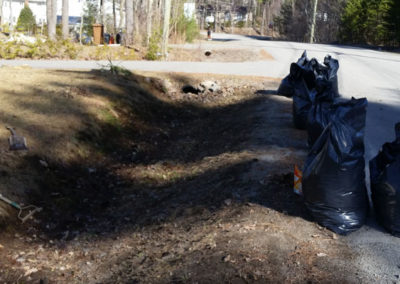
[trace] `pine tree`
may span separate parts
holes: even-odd
[[[18,18],[17,27],[18,30],[25,31],[32,31],[33,28],[36,23],[36,21],[31,9],[30,10],[29,6],[25,5],[23,9],[22,9]]]

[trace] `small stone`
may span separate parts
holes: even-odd
[[[47,162],[43,160],[39,160],[40,165],[46,168],[48,168],[48,166],[49,166]]]
[[[232,200],[231,199],[227,199],[225,200],[224,201],[225,205],[230,206],[232,204]]]
[[[4,247],[4,246],[0,244],[0,249],[3,249]]]
[[[325,257],[328,255],[324,253],[318,253],[317,256],[320,257]]]
[[[229,262],[231,259],[230,255],[226,255],[228,256],[225,256],[222,258],[223,262]]]

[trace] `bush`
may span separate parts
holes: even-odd
[[[36,21],[34,16],[30,8],[26,5],[25,5],[23,9],[22,9],[18,18],[17,27],[18,30],[25,31],[32,31],[35,25],[36,25]]]
[[[149,42],[149,46],[147,52],[145,56],[145,59],[150,60],[157,60],[161,51],[160,48],[161,38],[161,34],[160,32],[156,32],[150,37]]]
[[[236,26],[239,28],[243,28],[245,26],[245,22],[244,21],[241,21],[237,22]]]
[[[196,21],[194,18],[190,19],[191,20],[186,19],[185,27],[185,31],[186,41],[190,43],[199,36],[199,29],[197,25]]]
[[[51,40],[44,41],[38,37],[35,43],[23,43],[14,41],[12,42],[0,43],[0,58],[6,59],[23,58],[32,58],[36,59],[49,58],[59,58],[76,59],[81,48],[80,46],[71,42],[67,40],[61,41],[49,41]]]
[[[176,26],[174,28],[176,33],[182,37],[180,38],[184,38],[186,42],[191,42],[199,36],[199,29],[197,25],[196,20],[193,18],[189,19],[187,18],[183,15],[182,15],[178,18]]]

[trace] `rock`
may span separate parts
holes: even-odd
[[[328,255],[324,253],[318,253],[317,256],[320,257],[325,257]]]
[[[199,88],[198,89],[202,92],[208,91],[212,92],[216,92],[220,90],[221,89],[219,85],[215,82],[211,81],[203,81],[203,82],[199,84]]]
[[[224,200],[224,202],[226,206],[230,206],[232,204],[232,200],[231,199],[228,199]]]
[[[48,166],[49,166],[47,162],[43,160],[39,160],[40,165],[46,168],[48,168]]]
[[[228,256],[225,256],[222,258],[223,262],[229,262],[231,258],[230,255],[226,255]]]

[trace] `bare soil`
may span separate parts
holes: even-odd
[[[0,235],[0,282],[11,283],[291,283],[317,282],[354,283],[370,281],[352,264],[357,254],[348,248],[342,238],[310,221],[301,199],[292,192],[293,164],[301,164],[306,154],[305,133],[294,129],[291,122],[291,100],[274,95],[279,81],[263,78],[213,76],[206,74],[150,74],[118,75],[103,71],[48,71],[25,68],[0,68],[3,83],[0,87],[0,124],[14,126],[17,132],[27,138],[29,150],[25,152],[12,152],[8,150],[6,129],[0,129],[0,173],[1,193],[18,202],[43,206],[43,211],[23,225],[16,217],[16,211],[0,204],[2,220]],[[195,85],[210,77],[221,86],[221,91],[196,94],[181,92],[182,86]]]

